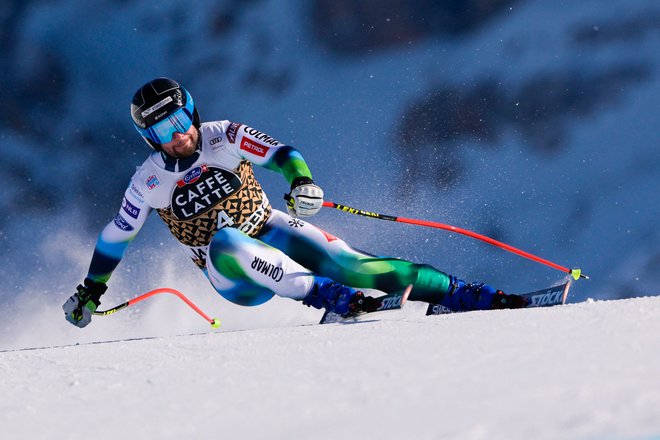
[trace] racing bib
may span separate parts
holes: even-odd
[[[240,189],[242,185],[241,179],[235,174],[228,170],[202,165],[191,170],[178,182],[173,191],[171,199],[171,209],[174,216],[180,220],[189,220],[205,213]]]
[[[172,192],[170,207],[156,210],[165,222],[173,235],[183,244],[190,247],[200,247],[209,245],[216,231],[224,227],[236,227],[251,236],[258,234],[270,215],[271,209],[267,198],[254,175],[251,164],[245,160],[233,171],[204,165],[189,171],[176,185]],[[200,260],[198,264],[202,266],[205,262]]]

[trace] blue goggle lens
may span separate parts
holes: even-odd
[[[192,118],[186,108],[181,108],[171,115],[151,127],[144,129],[136,126],[136,128],[141,135],[150,140],[158,144],[162,144],[171,142],[174,133],[177,132],[183,134],[189,130],[193,123]]]

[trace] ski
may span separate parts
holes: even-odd
[[[525,297],[529,302],[527,308],[532,307],[547,307],[565,304],[570,286],[572,281],[567,281],[566,283],[548,288],[533,292],[522,294],[521,296]]]
[[[358,320],[358,318],[364,315],[400,309],[404,306],[412,289],[413,285],[412,284],[407,286],[404,290],[397,292],[376,297],[375,299],[379,301],[379,307],[372,311],[362,311],[358,313],[347,316],[343,316],[333,312],[326,311],[320,320],[319,324],[354,322]]]
[[[548,307],[565,304],[571,283],[570,280],[565,283],[536,291],[520,294],[522,297],[526,298],[529,303],[526,308],[539,307]],[[458,312],[438,304],[430,304],[425,315],[435,315],[455,313]]]

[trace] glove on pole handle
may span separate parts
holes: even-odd
[[[210,323],[213,328],[219,328],[222,322],[217,318],[213,319],[209,317],[198,307],[183,294],[177,290],[169,288],[160,288],[148,292],[141,295],[126,302],[104,311],[98,311],[93,312],[93,315],[107,316],[153,296],[162,293],[170,293],[176,295],[198,314],[203,318]]]
[[[332,208],[352,214],[373,218],[434,228],[446,230],[468,236],[485,242],[513,253],[569,274],[576,280],[580,278],[590,279],[587,275],[581,273],[581,269],[569,269],[529,253],[486,236],[464,229],[453,226],[440,223],[381,214],[357,209],[333,202],[325,201],[323,204],[324,207]]]

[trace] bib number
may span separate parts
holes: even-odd
[[[219,230],[226,227],[230,227],[234,225],[235,223],[233,219],[223,210],[221,210],[218,214],[218,224],[217,229]]]

